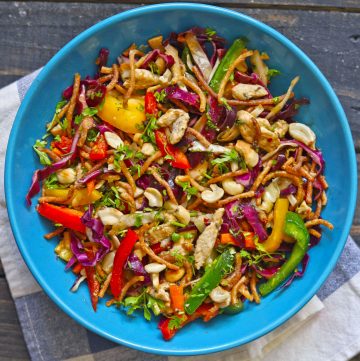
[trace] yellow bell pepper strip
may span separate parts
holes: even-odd
[[[83,216],[83,212],[72,209],[57,206],[52,204],[46,203],[42,203],[38,205],[37,210],[39,214],[55,223],[60,223],[65,227],[85,234],[85,225],[82,223],[81,218]]]
[[[280,246],[283,240],[284,236],[284,230],[285,218],[288,211],[289,206],[289,202],[287,198],[277,198],[274,208],[274,224],[271,235],[262,243],[262,247],[263,246],[267,252],[273,252],[277,250]]]
[[[216,92],[218,93],[221,82],[230,66],[241,53],[245,48],[246,44],[246,40],[240,38],[235,40],[224,56],[216,70],[209,83],[210,87]]]
[[[193,287],[185,304],[185,310],[187,314],[192,315],[198,308],[208,296],[213,289],[218,286],[221,280],[225,275],[231,271],[234,261],[235,257],[235,253],[234,249],[230,248],[223,252],[220,256],[216,258],[213,262],[206,270],[204,274],[197,283]]]
[[[125,236],[121,241],[120,245],[117,250],[115,256],[113,266],[112,275],[110,283],[110,288],[114,298],[118,298],[121,293],[123,282],[122,277],[123,279],[123,270],[129,256],[135,244],[138,239],[138,235],[133,230],[129,229],[128,230]]]
[[[92,190],[91,194],[88,194],[88,189],[76,189],[73,195],[66,204],[70,204],[74,207],[86,205],[94,203],[102,197],[102,193],[97,190]],[[44,194],[45,196],[63,198],[65,199],[68,195],[69,189],[46,189],[45,187]]]
[[[285,226],[284,230],[286,234],[294,238],[296,242],[290,255],[288,259],[281,267],[274,276],[271,277],[267,282],[260,285],[259,290],[261,295],[265,296],[270,293],[275,289],[288,278],[291,274],[297,267],[304,257],[308,249],[309,245],[310,236],[308,231],[301,217],[297,214],[293,212],[287,212],[285,220]]]

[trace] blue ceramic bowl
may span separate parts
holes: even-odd
[[[144,351],[169,355],[196,355],[224,350],[247,343],[273,330],[299,311],[314,295],[333,269],[345,243],[351,225],[356,201],[357,175],[353,142],[346,117],[338,100],[327,80],[307,56],[286,38],[271,28],[247,16],[221,8],[203,5],[181,3],[173,3],[139,8],[116,15],[88,29],[70,42],[52,58],[34,82],[26,96],[17,115],[10,137],[6,158],[5,181],[7,206],[13,232],[22,255],[32,273],[44,290],[61,309],[88,329],[118,343]],[[249,48],[256,48],[269,53],[271,57],[270,66],[279,69],[283,75],[276,78],[271,86],[274,94],[283,94],[291,79],[297,74],[302,78],[296,89],[297,96],[310,98],[311,104],[302,108],[297,119],[310,125],[315,131],[326,161],[326,176],[329,183],[328,200],[323,216],[334,224],[335,228],[332,232],[325,230],[320,244],[310,251],[310,262],[304,277],[296,281],[285,292],[277,291],[262,300],[261,305],[247,305],[245,311],[235,316],[221,316],[207,324],[196,322],[182,331],[170,342],[163,341],[155,319],[149,323],[140,316],[129,318],[115,308],[106,308],[103,300],[95,314],[91,307],[87,287],[81,287],[76,295],[68,291],[74,279],[73,273],[64,271],[64,263],[56,259],[53,252],[55,241],[45,241],[42,236],[51,229],[49,222],[38,217],[34,205],[30,208],[25,205],[25,197],[33,171],[40,166],[30,147],[44,132],[45,123],[51,119],[55,105],[61,96],[61,91],[71,83],[75,72],[80,72],[82,76],[95,73],[94,61],[100,47],[109,47],[113,62],[117,54],[131,43],[144,44],[148,38],[156,35],[182,31],[196,25],[213,27],[230,42],[240,34],[250,39]]]

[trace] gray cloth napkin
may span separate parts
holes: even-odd
[[[0,224],[0,255],[12,295],[14,299],[26,343],[32,360],[76,360],[80,361],[143,360],[166,360],[168,357],[147,354],[120,346],[101,337],[83,328],[61,311],[44,293],[34,279],[21,258],[10,229],[5,203],[3,178],[5,153],[10,130],[19,106],[27,90],[37,74],[36,72],[0,90]],[[190,357],[169,357],[169,361],[178,360],[214,360],[239,361],[244,360],[291,361],[300,360],[310,361],[347,360],[360,352],[360,250],[350,237],[334,271],[314,298],[300,311],[283,325],[272,332],[242,347],[208,356]]]

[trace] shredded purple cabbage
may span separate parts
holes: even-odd
[[[239,176],[236,176],[235,179],[236,182],[244,186],[245,187],[249,187],[251,185],[252,179],[253,178],[252,175],[251,171],[248,172]]]
[[[85,175],[85,176],[78,180],[78,183],[84,184],[95,178],[101,174],[104,173],[104,169],[99,169]]]
[[[35,171],[32,178],[32,182],[28,192],[26,196],[27,205],[31,205],[31,198],[37,194],[40,190],[40,182],[47,178],[49,176],[65,166],[68,162],[73,160],[76,156],[76,149],[78,141],[80,136],[80,131],[79,133],[80,125],[75,133],[69,154],[61,159],[61,160],[49,166],[42,169],[39,169]]]
[[[144,276],[144,283],[146,284],[150,284],[151,282],[150,276],[149,275],[146,271],[143,264],[142,263],[138,257],[133,253],[128,257],[127,264],[132,271],[138,276]]]
[[[242,204],[242,210],[245,217],[248,222],[253,229],[256,235],[259,237],[260,241],[263,241],[268,238],[268,235],[265,229],[258,216],[257,212],[252,205],[248,204],[244,204],[243,206]]]
[[[243,217],[240,201],[234,201],[230,203],[229,203],[224,207],[225,209],[225,213],[223,217],[223,224],[227,224],[229,228],[228,232],[229,231],[231,230],[236,242],[238,243],[240,247],[244,247],[244,237],[242,233],[242,231],[237,221],[237,220],[241,220]]]
[[[286,156],[284,154],[280,154],[277,156],[276,163],[272,166],[270,171],[273,172],[279,170],[285,162],[286,160]]]
[[[170,55],[169,55],[162,53],[159,49],[155,49],[149,53],[146,57],[143,63],[140,68],[144,69],[148,68],[149,64],[150,63],[155,61],[158,57],[162,58],[165,62],[166,63],[166,67],[169,68],[173,65],[174,65],[174,58]]]
[[[109,50],[106,48],[101,48],[99,52],[99,55],[97,59],[96,64],[98,65],[99,69],[103,66],[106,66],[108,60],[109,54]]]
[[[253,265],[252,267],[255,271],[257,273],[267,279],[268,279],[275,275],[279,269],[281,267],[279,266],[272,266],[264,269],[260,269],[260,268]]]
[[[114,127],[108,124],[102,123],[98,125],[97,124],[97,129],[99,130],[101,134],[104,134],[106,132],[115,132],[114,129]]]
[[[171,100],[172,99],[179,100],[198,109],[200,104],[199,96],[197,94],[186,91],[181,89],[177,86],[170,86],[163,89],[165,91],[167,98]],[[157,92],[161,92],[163,90],[157,90]]]
[[[297,191],[297,187],[295,185],[291,184],[289,186],[284,189],[283,188],[280,192],[280,196],[282,197],[287,196],[291,194],[295,194]]]

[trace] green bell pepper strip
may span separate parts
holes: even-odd
[[[231,248],[226,250],[217,258],[213,262],[206,270],[204,274],[201,278],[195,285],[192,290],[185,304],[185,308],[186,314],[192,315],[208,296],[213,289],[218,286],[221,280],[225,275],[231,271],[234,262],[235,256],[235,251]]]
[[[236,39],[228,50],[218,66],[214,74],[209,83],[209,86],[216,92],[218,93],[221,82],[230,66],[239,56],[246,46],[247,40],[243,38]]]
[[[259,286],[260,295],[265,296],[270,293],[286,280],[296,268],[302,260],[306,253],[308,249],[309,243],[310,238],[309,233],[301,217],[297,214],[293,212],[287,212],[285,222],[284,232],[289,236],[296,240],[295,244],[289,258],[281,267],[275,275],[271,277],[268,281],[264,283]]]

